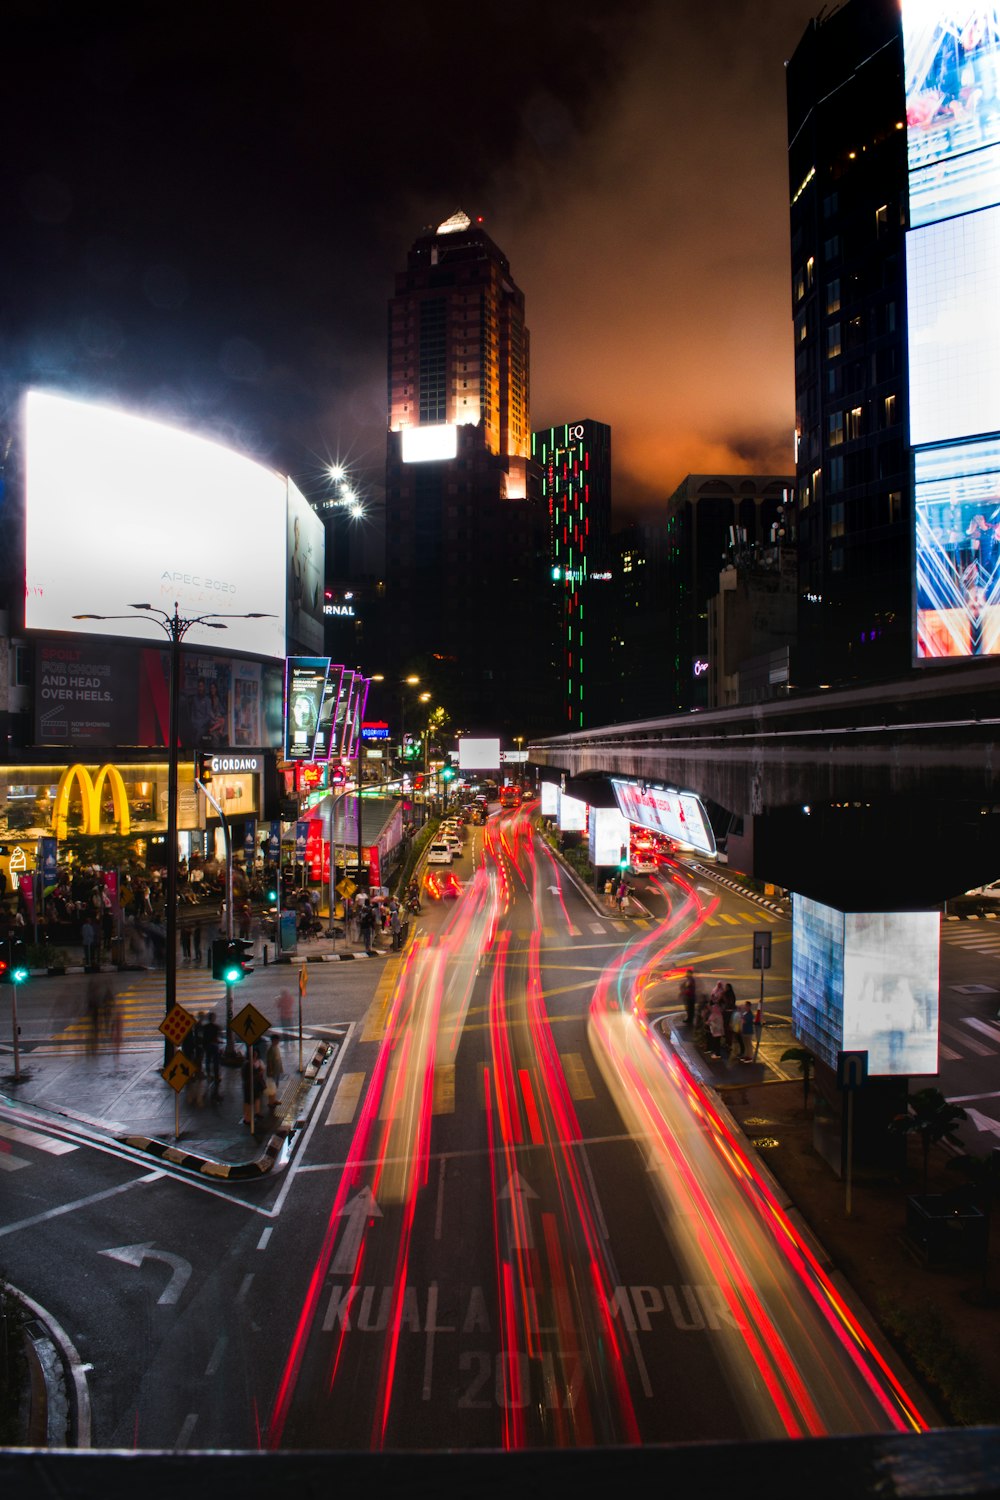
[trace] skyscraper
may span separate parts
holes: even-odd
[[[549,664],[548,632],[538,632],[546,604],[547,550],[538,474],[530,458],[529,395],[529,341],[523,295],[514,282],[507,259],[481,225],[460,212],[413,242],[389,307],[389,423],[386,492],[386,596],[390,622],[390,668],[427,674],[458,724],[527,733],[552,721],[538,678]]]
[[[569,732],[602,721],[612,708],[607,694],[609,610],[601,607],[610,598],[611,430],[606,424],[586,419],[535,432],[532,436],[532,452],[541,472],[542,494],[548,517],[550,575],[556,637],[556,679],[559,683],[561,727]]]
[[[799,649],[793,679],[798,686],[899,675],[910,667],[912,507],[907,440],[907,362],[904,239],[907,222],[905,106],[899,0],[850,0],[832,13],[811,22],[787,67],[788,145],[796,412],[796,472],[799,567]]]

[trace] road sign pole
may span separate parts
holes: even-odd
[[[175,1090],[175,1128],[174,1137],[177,1141],[180,1136],[180,1112],[179,1107],[180,1095],[179,1091]]]
[[[248,1040],[247,1045],[247,1065],[249,1073],[249,1127],[253,1134],[254,1128],[254,1067],[252,1045]]]
[[[846,1174],[846,1214],[849,1218],[852,1214],[852,1186],[853,1142],[854,1089],[848,1091],[847,1106],[847,1151]]]

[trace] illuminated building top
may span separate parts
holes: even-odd
[[[465,212],[459,209],[437,227],[436,234],[447,234],[471,228],[473,222]]]

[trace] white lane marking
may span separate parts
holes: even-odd
[[[27,1130],[16,1126],[0,1123],[0,1136],[22,1145],[30,1146],[52,1155],[63,1155],[78,1149],[76,1145],[63,1140],[58,1140],[34,1131]]]
[[[225,1334],[221,1334],[218,1339],[205,1372],[206,1377],[214,1376],[220,1366],[227,1343],[228,1336]]]
[[[260,1251],[265,1249],[273,1231],[273,1225],[268,1225],[263,1231],[256,1248]]]
[[[33,1164],[26,1159],[20,1158],[6,1151],[0,1151],[0,1170],[9,1171],[13,1171],[28,1167]]]
[[[47,1222],[64,1215],[114,1197],[129,1191],[137,1185],[158,1180],[163,1174],[158,1171],[147,1175],[46,1211],[15,1223],[0,1227],[0,1237]]]
[[[994,1098],[1000,1098],[1000,1091],[992,1091],[994,1092],[976,1094],[968,1096],[949,1096],[948,1102],[955,1104],[961,1104]]]
[[[244,1278],[236,1295],[235,1301],[237,1305],[241,1303],[245,1300],[254,1279],[254,1273],[249,1273]]]
[[[185,1419],[174,1446],[176,1451],[183,1451],[187,1446],[195,1426],[198,1420],[198,1413],[189,1414]]]
[[[991,1056],[996,1055],[996,1048],[987,1047],[971,1038],[957,1027],[945,1022],[941,1021],[938,1028],[966,1052],[971,1052],[980,1056]]]
[[[944,1044],[939,1042],[939,1056],[943,1059],[949,1061],[954,1061],[961,1060],[961,1054],[956,1052],[949,1048]]]

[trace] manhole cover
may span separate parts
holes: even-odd
[[[768,1136],[761,1136],[753,1139],[753,1143],[758,1150],[768,1150],[776,1148],[780,1146],[780,1142],[777,1138]]]
[[[744,1126],[753,1128],[766,1126],[772,1123],[769,1119],[760,1117],[746,1117],[743,1122]]]

